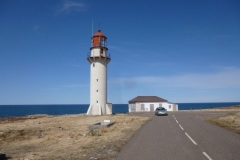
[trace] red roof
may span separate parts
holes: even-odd
[[[128,103],[141,102],[168,102],[168,101],[159,97],[155,96],[139,96],[137,97],[136,97],[133,99],[127,102],[130,102]]]
[[[103,37],[107,38],[101,31],[99,28],[98,32],[97,32],[92,36],[95,37]]]

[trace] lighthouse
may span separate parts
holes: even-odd
[[[107,102],[107,66],[111,59],[109,52],[108,54],[107,41],[107,37],[102,33],[100,29],[91,37],[92,40],[91,45],[90,52],[87,57],[87,59],[90,64],[90,105],[87,112],[87,115],[101,115],[112,114],[112,104]]]

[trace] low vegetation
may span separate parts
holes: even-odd
[[[225,116],[220,117],[208,118],[207,121],[208,121],[219,126],[227,128],[236,132],[240,134],[240,113],[239,111],[237,112],[231,112]]]
[[[123,147],[139,128],[148,121],[150,117],[137,116],[122,114],[117,115],[101,116],[70,115],[60,116],[30,116],[28,117],[0,119],[0,151],[3,151],[9,159],[15,160],[48,159],[112,159],[121,151]],[[105,120],[110,120],[116,122],[110,127],[99,130],[98,136],[92,136],[89,131],[89,125],[97,122],[101,122]]]

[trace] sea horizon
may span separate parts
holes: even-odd
[[[82,114],[86,113],[89,106],[89,104],[17,104],[19,105],[13,104],[9,104],[5,105],[0,105],[0,118],[11,117],[20,116],[24,116],[40,114],[53,115],[57,115]],[[178,104],[178,110],[190,110],[203,109],[207,109],[232,106],[239,105],[240,105],[240,102],[206,102],[196,103],[198,102],[193,103],[189,102],[190,103],[175,103]],[[113,114],[122,113],[128,113],[128,104],[112,104],[112,112]]]
[[[47,104],[47,103],[40,104],[36,104],[32,103],[33,104],[0,104],[0,106],[3,105],[88,105],[90,104],[86,104],[82,103],[84,104],[76,103],[51,103]],[[219,102],[215,101],[217,102],[168,102],[170,103],[181,104],[185,103],[183,104],[190,103],[240,103],[240,100],[239,102],[237,101],[227,101]],[[113,104],[129,104],[127,103],[110,103]]]

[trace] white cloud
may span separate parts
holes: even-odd
[[[69,64],[69,66],[76,67],[76,68],[80,68],[84,67],[85,69],[86,65],[80,64]]]
[[[120,44],[127,45],[131,45],[131,46],[135,45],[138,46],[142,45],[142,44],[131,41],[128,42],[127,41],[119,43]]]
[[[52,88],[47,89],[45,90],[52,91],[56,91],[68,89],[81,88],[85,87],[89,87],[89,85],[85,84],[68,84],[70,85],[65,85],[59,86]]]
[[[59,10],[60,13],[65,13],[69,14],[71,12],[79,12],[84,10],[85,8],[85,4],[78,2],[76,2],[68,0],[69,1],[64,1],[64,2],[61,6]]]
[[[138,77],[122,78],[110,79],[110,81],[109,82],[113,84],[118,83],[116,84],[121,84],[126,87],[130,85],[146,85],[154,87],[169,88],[188,88],[203,89],[207,89],[228,88],[240,88],[240,69],[238,68],[230,67],[228,68],[220,68],[222,69],[217,72],[213,73],[207,73],[203,74],[197,73],[191,73],[182,75],[172,76],[142,76]]]
[[[40,26],[38,25],[34,25],[33,30],[37,31],[38,30],[40,29]]]
[[[69,85],[65,85],[62,87],[67,88],[79,88],[88,86],[90,85],[82,84],[73,84]]]

